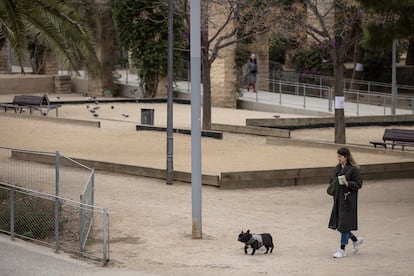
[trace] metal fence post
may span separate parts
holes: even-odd
[[[15,213],[14,206],[15,200],[14,194],[15,196],[15,189],[13,186],[10,191],[10,229],[11,239],[14,240],[15,234],[14,225],[15,227]]]
[[[305,109],[306,107],[306,83],[304,83],[303,86],[303,92],[304,104],[303,105]]]
[[[56,176],[55,174],[56,179],[55,186],[55,205],[54,203],[55,211],[55,250],[57,254],[59,251],[60,244],[59,239],[59,197],[58,199],[59,193],[59,177],[60,159],[60,155],[58,151],[56,151],[55,166]]]
[[[106,208],[104,208],[103,211],[103,262],[104,264],[109,261],[109,216]]]
[[[319,97],[322,98],[323,96],[323,95],[322,91],[323,93],[322,88],[322,78],[320,75],[319,80],[319,95],[320,93]]]
[[[359,95],[360,97],[359,91],[357,91],[357,115],[359,115]]]
[[[79,214],[79,225],[80,223],[79,230],[79,248],[80,252],[83,252],[84,237],[83,233],[84,233],[84,212],[84,198],[82,194],[80,195]]]
[[[279,80],[279,104],[282,104],[282,82],[283,81]]]
[[[91,203],[88,203],[93,206],[95,205],[94,202],[94,180],[95,172],[94,167],[91,172],[91,194],[92,192],[91,197]]]
[[[299,95],[299,76],[296,72],[295,79],[295,95]]]
[[[368,89],[367,87],[368,91],[368,104],[372,103],[371,102],[370,89],[371,91],[371,83],[372,82],[368,81]]]

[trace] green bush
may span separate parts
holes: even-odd
[[[294,59],[294,63],[296,71],[307,74],[326,75],[332,76],[333,70],[332,64],[329,57],[328,48],[326,45],[319,45],[313,44],[307,47],[298,48]]]
[[[274,38],[274,39],[270,41],[269,58],[270,63],[275,63],[284,64],[285,62],[285,58],[287,49],[287,45],[288,43],[286,39],[280,38]]]
[[[392,54],[392,50],[387,50],[383,51],[366,51],[364,57],[363,61],[364,65],[364,78],[365,80],[381,82],[391,82],[391,76]]]

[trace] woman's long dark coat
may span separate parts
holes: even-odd
[[[336,189],[333,198],[333,206],[329,223],[329,228],[343,232],[345,232],[358,229],[357,212],[358,191],[362,186],[362,180],[359,169],[356,167],[348,164],[343,168],[339,163],[335,168],[330,181],[335,180]],[[338,178],[339,175],[345,175],[349,185],[347,188],[345,185],[339,185]]]

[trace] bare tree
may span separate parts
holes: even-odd
[[[333,65],[334,83],[333,82],[334,90],[335,100],[339,101],[341,97],[344,97],[344,64],[349,51],[358,41],[360,41],[363,35],[360,31],[361,17],[362,10],[358,4],[351,0],[339,0],[325,1],[321,5],[321,1],[313,0],[301,0],[307,11],[307,16],[306,20],[296,14],[290,10],[284,13],[286,15],[281,19],[287,22],[286,26],[291,26],[292,23],[297,24],[303,24],[308,35],[308,39],[312,39],[316,42],[328,46],[330,58]],[[344,108],[335,108],[335,143],[346,143],[345,127]]]

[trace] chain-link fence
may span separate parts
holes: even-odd
[[[109,246],[108,213],[106,209],[94,206],[94,170],[58,153],[49,153],[29,151],[7,148],[0,148],[0,232],[5,232],[11,235],[39,242],[54,247],[56,251],[63,250],[102,260],[104,262],[109,261]],[[102,241],[101,245],[96,245],[94,241]]]

